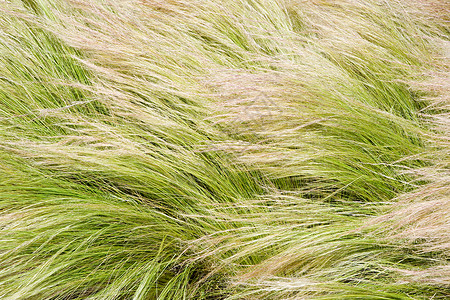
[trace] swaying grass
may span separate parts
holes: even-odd
[[[448,1],[350,0],[323,1],[283,0],[184,0],[56,1],[38,0],[0,1],[0,299],[448,299],[450,295],[450,245],[449,100],[449,5]]]

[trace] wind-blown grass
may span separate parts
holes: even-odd
[[[449,4],[444,1],[307,1],[295,0],[89,1],[79,0],[61,1],[0,1],[0,299],[447,299],[450,295],[450,203],[448,94],[449,90]]]

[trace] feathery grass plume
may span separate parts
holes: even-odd
[[[322,1],[285,0],[171,1],[144,0],[90,1],[17,0],[0,2],[0,299],[447,299],[450,295],[449,251],[450,231],[448,132],[449,52],[448,4],[444,1],[354,0]]]

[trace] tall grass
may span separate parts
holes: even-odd
[[[193,0],[67,1],[0,1],[0,299],[447,299],[450,295],[450,252],[449,97],[449,5],[446,1],[350,0],[322,1],[282,0]]]

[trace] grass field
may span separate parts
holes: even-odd
[[[450,299],[450,97],[450,2],[446,0],[117,0],[0,0],[0,299],[168,299],[251,299],[436,299]]]

